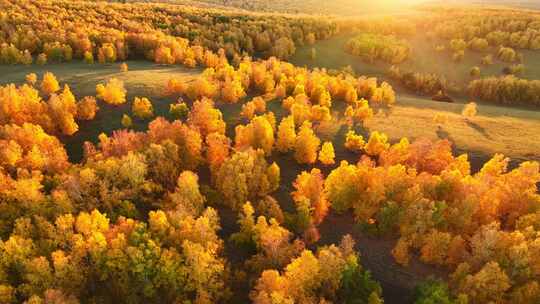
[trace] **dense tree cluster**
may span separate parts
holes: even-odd
[[[40,63],[68,61],[79,57],[89,63],[93,63],[95,57],[99,63],[108,63],[131,58],[146,58],[162,64],[180,63],[191,68],[197,65],[214,66],[224,54],[230,58],[237,56],[260,54],[264,56],[275,56],[286,58],[295,52],[295,46],[313,42],[314,39],[324,39],[337,33],[339,29],[336,21],[305,16],[301,18],[286,15],[237,13],[227,10],[163,4],[110,4],[61,0],[56,0],[51,2],[15,1],[2,2],[1,8],[5,15],[0,36],[0,62],[11,64],[20,63],[31,64],[35,55]],[[29,12],[39,12],[46,14],[46,18]],[[104,15],[110,16],[110,19],[100,17]]]
[[[402,71],[398,66],[392,66],[389,70],[389,75],[391,78],[396,80],[407,88],[417,93],[427,95],[431,95],[435,94],[440,91],[444,92],[448,91],[448,89],[453,87],[445,77],[438,75],[430,73],[425,73],[406,71]]]
[[[406,265],[415,251],[423,262],[447,266],[455,270],[450,279],[453,294],[476,303],[484,303],[501,301],[533,303],[540,295],[535,287],[538,276],[533,270],[536,257],[530,251],[538,240],[534,221],[540,198],[536,186],[540,179],[539,163],[525,162],[512,171],[507,171],[508,159],[501,155],[497,155],[485,165],[479,173],[471,175],[470,166],[465,155],[453,157],[449,141],[431,142],[427,140],[420,140],[411,144],[405,139],[391,146],[382,144],[385,140],[379,135],[373,137],[372,154],[366,146],[366,154],[376,156],[372,159],[364,157],[356,166],[343,161],[325,180],[325,193],[334,210],[341,211],[352,209],[358,220],[379,233],[396,233],[401,236],[392,253],[398,262]]]
[[[530,80],[518,78],[512,75],[496,77],[490,77],[474,80],[469,83],[468,89],[471,96],[488,101],[503,104],[521,104],[540,105],[540,80]]]
[[[322,247],[315,253],[309,250],[305,250],[285,267],[283,271],[273,269],[265,270],[258,279],[251,293],[251,299],[255,304],[272,303],[324,303],[330,301],[337,303],[382,303],[380,286],[372,280],[369,273],[362,269],[358,262],[359,258],[351,249],[353,245],[346,235],[339,247],[334,245]]]
[[[377,34],[367,34],[365,33],[351,39],[346,43],[345,48],[346,51],[354,55],[362,57],[365,60],[372,62],[377,59],[379,59],[392,64],[398,64],[404,61],[408,58],[411,48],[406,41],[400,40],[393,36],[388,36]]]
[[[446,7],[433,7],[426,9],[435,14],[429,18],[424,18],[419,26],[429,31],[430,36],[446,40],[460,39],[466,42],[469,48],[476,51],[483,51],[490,47],[508,46],[512,48],[537,50],[540,49],[540,24],[537,16],[531,12],[514,10],[498,9],[488,9],[490,10],[469,7],[466,9]]]

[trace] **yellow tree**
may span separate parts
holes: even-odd
[[[289,116],[281,120],[278,129],[277,140],[276,147],[280,152],[285,153],[289,151],[294,147],[296,140],[296,133],[294,120],[293,116]]]
[[[212,172],[219,168],[224,161],[228,158],[230,149],[231,141],[228,137],[219,133],[215,132],[207,135],[206,140],[207,147],[206,152],[206,158]]]
[[[477,113],[477,104],[473,102],[469,102],[471,103],[466,104],[464,108],[463,109],[462,114],[464,117],[469,119],[475,117]]]
[[[267,155],[270,155],[272,151],[274,143],[274,132],[272,126],[268,120],[265,116],[255,116],[247,126],[239,125],[235,128],[236,135],[235,138],[235,145],[237,149],[244,149],[251,147],[256,149],[260,148],[264,150]]]
[[[309,173],[305,171],[298,175],[293,185],[295,190],[292,194],[294,201],[298,203],[306,199],[309,201],[310,207],[312,210],[312,215],[313,224],[317,225],[320,224],[328,212],[329,204],[323,192],[324,186],[324,179],[320,169],[314,168]]]
[[[362,135],[356,134],[354,130],[349,130],[347,134],[346,133],[345,144],[345,148],[353,152],[359,152],[364,148],[365,144],[365,142]]]
[[[377,131],[375,131],[370,134],[370,137],[367,144],[366,143],[365,149],[366,153],[371,156],[377,156],[389,148],[388,139],[386,135]]]
[[[37,75],[34,73],[29,73],[31,74],[27,74],[25,78],[26,82],[30,85],[32,85],[32,86],[36,84],[37,80]]]
[[[229,79],[225,81],[221,90],[221,95],[224,102],[230,103],[234,103],[238,102],[238,100],[246,96],[246,93],[244,89],[240,80],[236,79],[232,80]]]
[[[87,96],[80,100],[77,104],[77,119],[82,120],[91,120],[95,118],[96,113],[99,109],[95,98],[91,96]]]
[[[211,99],[207,98],[203,98],[194,102],[191,110],[188,116],[188,123],[193,126],[197,127],[202,135],[205,136],[211,133],[216,132],[221,134],[225,133],[226,124],[223,120],[222,112],[214,107],[214,103]]]
[[[140,119],[145,119],[149,118],[153,116],[153,107],[151,102],[148,98],[144,97],[140,98],[139,97],[135,97],[132,107],[132,112],[134,116]]]
[[[324,165],[333,165],[335,162],[335,157],[334,148],[331,142],[324,142],[319,153],[319,161]]]
[[[105,85],[99,83],[96,87],[97,97],[103,100],[107,103],[113,105],[118,105],[122,104],[126,102],[126,91],[123,82],[115,78],[111,78]]]
[[[71,93],[66,85],[64,92],[60,95],[53,94],[49,99],[48,103],[52,113],[52,115],[56,122],[61,132],[66,135],[71,135],[78,131],[78,126],[74,120],[77,110],[74,96]]]
[[[41,89],[44,94],[49,95],[58,91],[60,88],[59,84],[54,74],[50,73],[51,72],[46,72],[43,77],[43,79],[41,85]]]
[[[319,149],[320,140],[315,134],[311,126],[311,122],[306,121],[302,125],[299,132],[295,142],[295,158],[299,164],[312,164],[316,162],[317,158],[317,153]]]
[[[121,119],[121,123],[124,128],[130,128],[132,125],[132,119],[126,114],[124,114]]]

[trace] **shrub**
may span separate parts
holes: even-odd
[[[477,112],[477,107],[476,103],[472,102],[471,102],[467,104],[466,104],[462,111],[462,115],[467,118],[472,118],[476,116]]]
[[[187,118],[189,112],[189,108],[185,102],[179,102],[175,104],[170,104],[169,108],[169,112],[171,116],[175,119],[182,119],[182,120]]]
[[[127,63],[123,62],[124,63],[120,64],[120,71],[126,73],[124,72],[128,72],[128,67]]]
[[[118,105],[122,104],[126,102],[126,91],[123,82],[115,78],[110,78],[106,84],[107,85],[99,84],[96,87],[97,97],[103,100],[107,103],[113,105]]]
[[[481,72],[480,68],[476,66],[472,67],[474,68],[471,68],[470,72],[470,76],[473,77],[479,77],[481,73]]]
[[[29,73],[31,74],[27,74],[25,78],[26,82],[30,85],[32,85],[32,86],[36,84],[37,80],[37,75],[34,73]]]
[[[134,116],[140,119],[145,119],[150,118],[154,115],[153,112],[153,107],[151,101],[145,97],[139,98],[140,97],[135,97],[132,107],[132,112]]]
[[[347,134],[346,133],[345,144],[345,148],[353,152],[359,152],[363,150],[365,145],[365,142],[363,136],[355,133],[353,130],[349,130]]]
[[[518,59],[518,55],[515,51],[515,50],[509,47],[500,47],[497,53],[497,58],[501,60],[502,61],[511,63],[517,61]]]
[[[476,37],[469,41],[468,45],[471,50],[478,51],[486,51],[489,46],[489,44],[487,40],[483,38],[476,38]]]
[[[127,115],[125,114],[122,116],[121,123],[124,128],[130,128],[132,125],[132,119]]]
[[[463,50],[458,51],[454,52],[452,56],[452,60],[455,62],[461,62],[464,58],[465,54]]]

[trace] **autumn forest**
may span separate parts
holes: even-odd
[[[143,303],[366,304],[485,304],[540,304],[540,11],[540,7],[514,7],[498,1],[485,4],[389,0],[374,4],[364,0],[234,1],[193,0],[141,1],[35,0],[0,0],[0,303],[53,304]]]

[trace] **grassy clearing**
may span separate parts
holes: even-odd
[[[501,153],[509,157],[515,162],[527,160],[540,160],[540,140],[533,140],[538,138],[538,132],[540,128],[540,113],[522,110],[510,110],[502,107],[482,105],[478,107],[479,113],[475,118],[467,119],[461,115],[463,104],[448,104],[438,103],[423,99],[411,97],[401,97],[399,101],[399,105],[394,108],[389,115],[381,114],[376,115],[372,121],[367,124],[370,129],[383,131],[388,134],[391,139],[396,140],[402,137],[414,138],[425,137],[434,139],[439,138],[446,138],[453,142],[457,153],[468,153],[473,165],[473,169],[478,170],[483,162],[496,153]],[[437,113],[446,115],[449,120],[441,126],[432,120]]]
[[[433,73],[444,76],[450,81],[464,88],[472,78],[469,74],[470,70],[474,65],[480,67],[482,77],[502,75],[503,68],[510,65],[494,58],[494,64],[487,66],[481,65],[481,58],[488,54],[495,54],[497,49],[491,48],[484,52],[466,51],[464,60],[456,63],[452,59],[452,51],[436,52],[434,46],[439,42],[427,41],[424,35],[419,34],[409,40],[413,49],[408,60],[398,65],[402,71],[413,71],[427,73]],[[373,63],[365,63],[360,57],[351,55],[345,52],[343,48],[347,41],[358,34],[348,34],[339,36],[326,40],[317,42],[314,46],[306,46],[298,48],[296,53],[289,61],[299,66],[316,67],[325,67],[329,69],[340,69],[349,65],[359,74],[385,77],[391,65],[378,60]],[[524,57],[525,72],[521,77],[527,79],[540,79],[540,51],[520,50]],[[311,48],[316,48],[316,60],[311,59]]]

